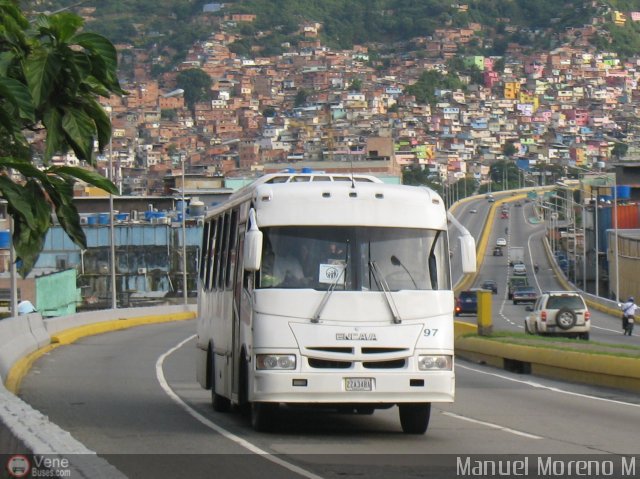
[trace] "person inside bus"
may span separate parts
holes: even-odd
[[[304,283],[304,274],[300,258],[300,249],[296,243],[292,239],[281,238],[276,248],[272,248],[271,242],[267,241],[265,255],[265,263],[263,267],[262,286],[267,287],[301,287]]]
[[[326,255],[326,259],[327,263],[332,263],[336,261],[345,261],[345,253],[343,249],[335,242],[330,242],[328,248],[328,250]]]
[[[274,286],[279,287],[290,287],[301,286],[304,281],[304,274],[302,266],[298,258],[293,253],[288,252],[275,256],[273,270],[274,282]]]

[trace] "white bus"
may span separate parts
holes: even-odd
[[[447,214],[442,199],[431,189],[385,184],[374,177],[359,175],[303,174],[269,174],[232,195],[228,200],[208,213],[204,223],[199,285],[197,336],[197,375],[199,383],[212,391],[212,403],[215,411],[226,411],[233,405],[250,410],[253,429],[267,431],[275,424],[279,405],[299,405],[346,409],[363,414],[398,405],[401,427],[405,433],[422,434],[427,430],[432,402],[454,401],[454,296],[451,279]],[[462,270],[475,272],[475,242],[469,234],[461,237]]]

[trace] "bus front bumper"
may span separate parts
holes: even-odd
[[[382,373],[378,371],[370,374],[360,371],[354,375],[347,371],[326,373],[310,372],[258,371],[254,373],[250,401],[308,404],[365,403],[396,404],[401,403],[432,402],[453,402],[455,393],[455,374],[451,371],[425,372],[404,372]]]

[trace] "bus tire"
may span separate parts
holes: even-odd
[[[408,403],[404,404],[399,404],[399,416],[402,429],[405,434],[424,434],[427,430],[430,418],[431,407],[431,403]]]
[[[228,412],[230,408],[230,400],[223,396],[216,393],[215,364],[212,353],[211,370],[211,389],[212,407],[214,411],[219,412]]]
[[[272,429],[275,422],[275,415],[277,414],[278,404],[276,403],[252,402],[251,405],[251,424],[253,429],[258,432],[270,432]]]

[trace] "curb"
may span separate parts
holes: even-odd
[[[562,380],[569,382],[612,388],[634,392],[640,392],[640,358],[621,357],[604,354],[597,354],[574,351],[567,351],[508,343],[480,337],[463,337],[463,335],[476,332],[477,328],[474,324],[455,322],[455,356],[509,371],[536,376]]]
[[[37,359],[59,346],[71,344],[81,338],[145,325],[156,324],[194,319],[196,316],[196,312],[188,311],[180,313],[174,313],[166,315],[156,315],[142,316],[129,319],[124,318],[85,325],[65,330],[52,335],[50,343],[17,360],[8,372],[5,384],[6,389],[14,394],[18,392],[21,382]]]

